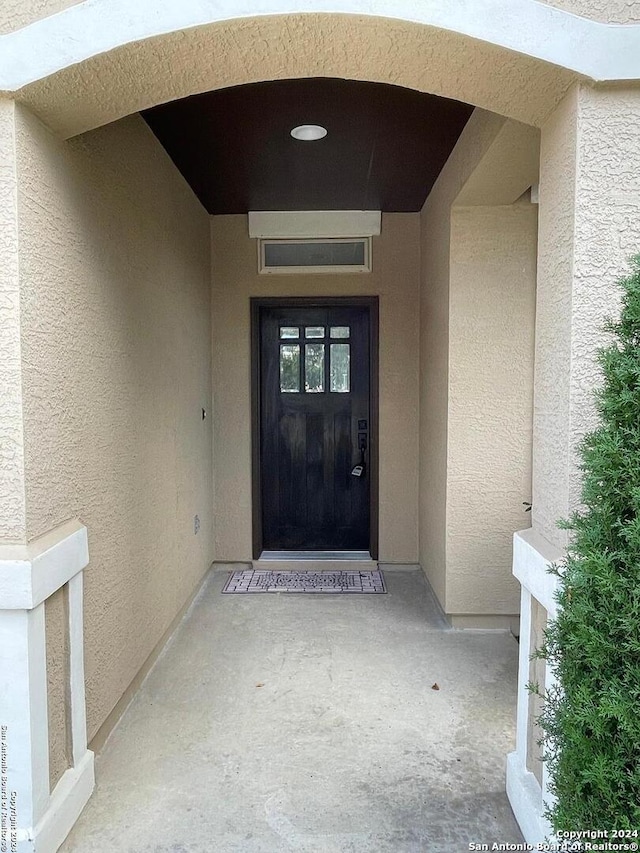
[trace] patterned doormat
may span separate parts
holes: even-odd
[[[378,570],[325,572],[309,571],[273,571],[248,569],[232,572],[222,592],[226,594],[259,593],[312,593],[383,594],[387,592],[382,571]]]

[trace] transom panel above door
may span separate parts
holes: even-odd
[[[377,307],[373,299],[347,300],[253,300],[254,414],[254,558],[263,551],[292,552],[369,552],[376,556],[377,506],[372,506],[377,491],[377,408],[375,404]]]

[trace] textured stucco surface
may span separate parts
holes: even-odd
[[[421,283],[420,306],[420,382],[419,491],[419,550],[420,562],[442,606],[446,604],[446,546],[447,428],[449,302],[449,253],[450,237],[449,218],[442,210],[439,203],[440,187],[436,186],[421,213]]]
[[[574,245],[574,209],[576,170],[576,124],[577,98],[575,92],[564,100],[542,130],[539,194],[539,240],[536,309],[536,345],[535,368],[533,498],[532,523],[549,541],[562,547],[566,541],[566,535],[557,529],[556,520],[566,515],[568,504],[568,432],[571,356],[571,299]]]
[[[538,658],[532,658],[529,663],[528,683],[537,685],[537,690],[530,693],[528,699],[527,734],[527,756],[526,760],[527,768],[534,774],[541,785],[543,776],[543,764],[542,760],[543,746],[539,743],[542,739],[543,730],[537,721],[542,713],[544,705],[542,697],[545,691],[546,671],[546,661]],[[531,614],[530,647],[532,651],[540,648],[544,642],[544,632],[547,626],[548,616],[547,612],[541,604],[532,597],[531,604]]]
[[[446,601],[446,529],[448,384],[450,255],[451,207],[479,164],[490,151],[505,126],[505,118],[477,109],[472,115],[421,211],[420,381],[420,479],[419,524],[420,562],[444,608]]]
[[[23,88],[17,96],[59,134],[68,137],[148,107],[199,92],[263,80],[316,76],[327,76],[392,83],[464,101],[537,126],[547,117],[576,77],[574,73],[458,33],[389,18],[312,13],[239,19],[192,28],[124,45],[78,63]],[[211,56],[224,58],[212,63]]]
[[[56,13],[71,6],[78,4],[82,0],[30,0],[26,2],[22,0],[0,0],[0,35],[13,31]]]
[[[136,116],[67,143],[57,139],[25,109],[20,111],[18,126],[21,304],[28,538],[34,538],[71,517],[79,517],[88,528],[90,563],[85,573],[85,654],[89,738],[95,733],[211,563],[212,516],[211,419],[201,420],[201,408],[211,408],[209,219],[141,118]],[[47,640],[62,643],[59,618],[47,625]],[[199,533],[194,536],[194,514],[202,521]]]
[[[640,251],[640,222],[637,215],[640,192],[640,87],[615,89],[574,88],[543,128],[540,191],[540,232],[537,319],[533,513],[534,526],[551,542],[563,546],[567,534],[557,529],[556,522],[579,505],[581,482],[575,449],[582,436],[596,424],[592,390],[599,384],[599,370],[595,358],[598,347],[607,341],[601,327],[606,317],[615,315],[619,305],[619,292],[614,282],[627,271],[627,258]]]
[[[2,391],[0,395],[0,542],[24,543],[26,534],[26,519],[25,510],[20,329],[20,301],[18,245],[18,192],[15,132],[15,106],[13,102],[0,100],[0,387]]]
[[[551,6],[576,15],[605,23],[628,24],[640,23],[640,2],[636,0],[539,0]]]
[[[380,561],[417,563],[418,427],[418,362],[419,214],[383,214],[381,236],[373,238],[372,257],[373,270],[370,274],[258,276],[256,241],[248,238],[246,216],[216,216],[211,218],[213,295],[212,300],[213,333],[215,516],[215,552],[217,561],[251,560],[250,316],[249,299],[255,296],[327,296],[378,295],[380,299],[380,505],[379,552]]]
[[[620,293],[616,285],[617,280],[628,271],[627,259],[640,251],[640,85],[633,89],[607,90],[600,91],[580,86],[578,98],[578,153],[576,177],[575,238],[574,280],[572,302],[571,365],[571,405],[570,410],[571,446],[574,450],[569,496],[571,507],[575,507],[580,500],[581,477],[576,465],[575,448],[585,432],[597,425],[592,390],[599,382],[600,371],[595,361],[595,352],[609,339],[602,329],[604,318],[618,314]]]
[[[62,587],[45,602],[45,624],[47,659],[47,680],[48,704],[50,790],[52,790],[64,772],[72,763],[72,754],[70,730],[71,719],[68,690],[69,678],[68,587]]]
[[[590,19],[607,23],[640,23],[640,2],[636,0],[539,0],[547,5]],[[73,6],[79,4],[82,0],[22,0],[3,0],[0,4],[0,34],[14,30]]]
[[[484,206],[509,205],[539,180],[540,132],[534,127],[511,120],[504,122],[493,143],[482,159],[481,167],[474,170],[457,196],[455,202],[459,206],[479,205]]]
[[[531,466],[537,223],[537,206],[524,200],[508,206],[453,208],[451,219],[447,480],[446,610],[447,614],[516,614],[519,609],[520,587],[511,574],[513,532],[528,525],[522,502],[531,500]]]

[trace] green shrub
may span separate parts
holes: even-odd
[[[547,814],[555,830],[593,830],[640,829],[640,255],[632,263],[632,274],[620,282],[623,292],[621,319],[606,325],[614,341],[598,355],[605,382],[596,394],[601,426],[584,438],[580,450],[583,475],[582,509],[561,525],[572,533],[566,561],[559,567],[558,616],[547,628],[544,646],[537,654],[547,658],[557,679],[557,689],[548,690],[540,722],[544,733],[544,758],[548,765],[552,792],[558,800]]]

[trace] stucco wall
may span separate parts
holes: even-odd
[[[449,315],[449,299],[451,206],[504,127],[505,118],[480,110],[475,110],[426,201],[421,212],[420,357],[420,478],[419,501],[419,544],[420,562],[442,605],[446,605],[446,528]]]
[[[600,383],[601,372],[596,360],[597,349],[610,339],[602,328],[606,318],[617,316],[621,292],[615,283],[628,272],[628,258],[640,254],[640,219],[639,215],[640,181],[640,84],[635,87],[597,90],[582,85],[578,90],[577,165],[575,188],[575,253],[572,307],[571,366],[572,397],[570,418],[572,461],[576,461],[575,449],[584,434],[597,425],[593,388]],[[570,480],[570,499],[572,508],[579,504],[583,478],[574,463]]]
[[[542,739],[544,732],[537,721],[544,709],[544,702],[542,698],[545,692],[546,684],[546,660],[538,658],[532,658],[529,663],[528,684],[537,685],[537,690],[530,693],[528,697],[527,734],[526,767],[534,774],[541,785],[543,780],[543,746],[539,743]],[[544,632],[547,626],[548,618],[548,613],[536,599],[532,597],[531,610],[530,645],[531,651],[540,649],[544,642]]]
[[[607,341],[602,323],[618,311],[620,291],[614,284],[627,270],[627,258],[640,252],[640,227],[637,214],[640,195],[640,136],[637,131],[640,120],[640,88],[595,89],[584,86],[573,89],[542,129],[540,192],[540,226],[536,356],[533,524],[547,540],[562,547],[566,540],[566,533],[557,529],[557,522],[580,505],[581,477],[576,450],[582,436],[597,424],[593,392],[601,380],[596,358],[597,349]]]
[[[18,250],[18,219],[17,196],[18,192],[15,138],[15,103],[0,100],[0,387],[3,391],[0,395],[0,542],[23,542],[26,535],[26,526],[24,484],[24,463],[20,331],[20,292]]]
[[[444,609],[462,624],[480,624],[475,615],[507,617],[518,612],[517,584],[511,580],[511,534],[528,523],[521,502],[530,498],[531,416],[535,266],[535,212],[529,204],[510,206],[536,178],[531,152],[539,145],[537,132],[492,113],[475,110],[421,211],[420,500],[420,561]],[[490,426],[509,436],[508,451],[500,457],[491,443]],[[478,202],[482,197],[492,207],[472,208],[452,214],[459,198]],[[502,399],[509,413],[498,422],[494,399]],[[505,389],[511,379],[524,383],[520,389]],[[509,418],[521,433],[511,438]],[[467,340],[470,333],[476,336],[475,347]],[[514,277],[521,285],[509,289]],[[514,359],[509,348],[519,348]],[[478,506],[486,492],[485,506]]]
[[[68,598],[68,589],[64,586],[45,602],[45,633],[47,656],[47,686],[49,738],[49,782],[51,792],[63,773],[72,764],[71,725],[71,712],[68,699],[70,670],[69,663]]]
[[[160,103],[214,89],[265,80],[320,76],[386,82],[468,102],[532,124],[541,124],[576,78],[575,73],[505,48],[449,30],[395,19],[361,15],[303,13],[249,17],[191,27],[140,40],[131,37],[111,51],[102,49],[85,61],[72,63],[46,78],[25,84],[17,96],[60,135],[71,136]],[[77,31],[78,45],[85,41],[85,30]],[[103,23],[107,32],[113,23],[107,14]],[[223,61],[211,62],[211,56],[223,57]]]
[[[579,16],[606,23],[627,24],[640,23],[640,2],[636,0],[540,0],[548,5]]]
[[[0,34],[11,32],[43,18],[47,17],[73,5],[77,5],[82,0],[30,0],[26,2],[22,0],[1,0],[0,5]]]
[[[440,201],[441,186],[435,188],[421,214],[420,363],[419,510],[419,548],[420,562],[442,606],[446,604],[446,505],[447,483],[448,353],[449,341],[449,269],[450,227],[448,215],[439,215],[442,206],[448,210],[447,199]]]
[[[216,216],[211,219],[213,291],[212,295],[214,396],[215,552],[217,560],[251,560],[250,332],[249,299],[254,296],[380,295],[380,559],[384,561],[417,563],[418,348],[419,214],[384,214],[381,235],[373,239],[373,270],[370,274],[258,276],[256,241],[248,237],[246,216]]]
[[[453,208],[451,223],[449,322],[449,378],[447,470],[447,580],[446,611],[453,616],[477,614],[516,614],[519,610],[520,587],[511,572],[513,532],[530,524],[522,503],[531,499],[532,415],[537,232],[537,207],[525,199],[510,206]]]
[[[536,361],[534,494],[532,514],[533,525],[551,542],[562,547],[566,542],[566,532],[558,530],[556,522],[567,514],[569,503],[569,467],[568,428],[570,401],[571,346],[571,292],[573,268],[574,217],[576,166],[577,151],[575,144],[567,144],[567,139],[575,140],[574,130],[577,119],[577,100],[574,96],[566,98],[543,129],[541,155],[539,245],[536,328]]]
[[[211,407],[209,223],[206,214],[140,117],[132,117],[66,143],[59,140],[24,109],[18,119],[19,232],[27,511],[27,530],[30,540],[75,515],[88,527],[90,563],[85,573],[85,649],[89,738],[94,735],[211,563],[212,524],[211,419],[202,420],[201,409]],[[55,643],[62,643],[61,609],[55,601],[47,608],[51,667],[55,668]],[[63,716],[53,710],[55,765],[62,761]],[[200,532],[194,536],[194,515],[200,516]],[[60,692],[49,692],[53,703]]]

